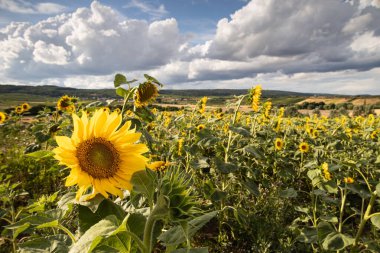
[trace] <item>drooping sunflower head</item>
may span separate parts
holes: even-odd
[[[16,106],[15,109],[16,114],[21,114],[25,111],[23,111],[23,107],[21,106]]]
[[[4,123],[6,119],[6,114],[4,112],[0,112],[0,124]]]
[[[281,150],[283,148],[284,144],[283,140],[279,138],[276,138],[275,141],[275,146],[276,150]]]
[[[73,100],[72,102],[72,98],[66,95],[64,95],[58,100],[57,104],[57,108],[59,111],[63,111],[72,112],[75,110],[75,106]]]
[[[309,147],[308,143],[304,142],[301,142],[299,145],[299,149],[301,153],[305,153],[309,151]]]
[[[157,85],[153,84],[153,83],[148,81],[141,84],[139,86],[136,90],[134,94],[134,103],[135,107],[142,107],[155,100],[158,95],[158,89]]]
[[[31,107],[28,103],[23,103],[21,106],[24,112],[29,110]]]
[[[122,116],[116,112],[110,113],[99,108],[90,119],[85,112],[80,119],[76,114],[73,114],[74,131],[71,138],[64,136],[56,136],[58,147],[54,149],[55,157],[62,165],[65,165],[71,169],[70,173],[66,180],[66,186],[78,185],[77,200],[92,186],[92,194],[87,197],[87,199],[94,197],[98,192],[107,198],[109,193],[123,197],[121,189],[131,189],[130,180],[134,172],[145,169],[145,165],[147,160],[142,154],[148,151],[146,144],[136,144],[142,133],[136,133],[134,129],[130,129],[131,123],[129,121],[119,128],[122,121]]]

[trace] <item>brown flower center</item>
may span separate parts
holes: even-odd
[[[93,138],[85,141],[80,144],[77,149],[76,155],[78,159],[81,169],[90,175],[94,178],[100,179],[112,177],[119,170],[120,160],[120,155],[111,142],[103,138],[99,137],[100,138]]]

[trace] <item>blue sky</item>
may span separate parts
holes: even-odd
[[[112,87],[113,76],[120,71],[131,78],[140,78],[146,73],[153,75],[166,84],[165,88],[183,89],[190,88],[248,88],[259,83],[266,89],[327,93],[354,94],[380,94],[380,0],[338,0],[324,1],[302,0],[144,0],[106,1],[72,0],[66,1],[0,0],[0,83],[39,85],[47,84],[83,88],[103,88]]]

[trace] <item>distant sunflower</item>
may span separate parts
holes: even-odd
[[[161,172],[166,170],[171,164],[170,162],[166,161],[167,162],[163,161],[155,161],[157,162],[153,162],[146,166],[150,169],[154,171],[161,171]]]
[[[60,111],[64,111],[73,112],[75,109],[74,102],[73,104],[72,98],[66,95],[64,95],[58,100],[57,105],[57,109]]]
[[[281,150],[283,148],[284,144],[283,140],[279,138],[276,138],[275,141],[275,146],[276,150]]]
[[[304,142],[303,142],[299,144],[299,149],[301,153],[305,153],[309,151],[309,147],[308,143]]]
[[[205,127],[205,125],[203,124],[201,124],[197,126],[197,130],[199,131],[204,129]]]
[[[134,94],[134,103],[135,107],[142,107],[148,105],[148,103],[154,101],[159,94],[158,93],[158,87],[154,84],[150,82],[147,82],[140,84],[138,88],[136,90]]]
[[[24,112],[29,110],[31,107],[28,103],[23,103],[21,106]]]
[[[4,123],[6,119],[6,114],[2,112],[0,112],[0,124]]]
[[[139,139],[142,133],[136,133],[134,129],[130,129],[131,122],[127,121],[124,125],[119,128],[122,121],[122,116],[114,111],[111,115],[99,108],[90,119],[85,112],[80,119],[76,114],[73,114],[74,131],[71,138],[64,136],[56,136],[58,147],[54,149],[55,157],[62,165],[68,166],[71,170],[69,175],[66,180],[66,186],[72,186],[77,184],[79,187],[75,198],[79,199],[92,185],[92,194],[86,199],[90,199],[99,193],[107,198],[109,193],[123,197],[121,189],[131,189],[130,180],[134,172],[144,169],[148,158],[141,155],[149,150],[145,144],[135,144]]]
[[[345,177],[343,180],[345,183],[350,184],[354,183],[354,179],[351,177]]]
[[[16,106],[15,108],[15,112],[18,114],[22,114],[24,112],[22,106]]]

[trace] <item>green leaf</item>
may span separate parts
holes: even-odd
[[[54,153],[52,151],[46,150],[40,150],[38,151],[37,151],[30,153],[27,154],[25,155],[36,159],[37,160],[54,156]]]
[[[112,235],[102,240],[99,246],[95,248],[93,252],[110,252],[129,253],[131,248],[131,239],[126,232],[120,232],[115,235]],[[105,251],[98,251],[102,249],[108,249]]]
[[[234,164],[230,163],[226,163],[220,159],[215,159],[215,163],[216,167],[221,173],[225,174],[232,173],[238,169],[238,168],[239,167]]]
[[[158,81],[158,80],[151,76],[147,74],[144,74],[144,76],[148,82],[152,82],[160,86],[161,87],[163,87],[163,84]]]
[[[331,232],[333,233],[328,234],[323,242],[322,246],[325,250],[329,250],[334,251],[341,250],[353,244],[355,240],[355,239],[347,235],[336,232]]]
[[[39,225],[50,222],[56,220],[53,218],[40,215],[33,215],[22,219],[15,223],[11,225],[5,226],[5,228],[10,229],[17,229],[22,226],[24,226],[25,223],[29,223],[31,227],[39,226]]]
[[[321,242],[322,241],[331,233],[336,231],[335,230],[333,226],[330,223],[323,221],[318,224],[317,229],[318,238]]]
[[[226,198],[227,197],[227,193],[225,191],[221,191],[216,189],[211,195],[211,200],[215,202],[218,202]]]
[[[192,161],[190,165],[196,169],[201,169],[210,168],[210,164],[207,162],[208,158],[200,158],[200,159]]]
[[[243,149],[245,153],[248,153],[252,155],[257,159],[260,160],[264,160],[265,158],[265,157],[262,151],[255,147],[256,146],[250,145],[248,145],[243,148]]]
[[[180,248],[182,249],[177,249],[173,251],[170,252],[172,253],[209,253],[208,248],[194,248],[190,249],[184,248]]]
[[[130,213],[127,222],[127,230],[132,232],[136,235],[142,238],[143,232],[144,234],[144,229],[146,221],[146,217],[143,215],[139,213]]]
[[[15,229],[13,233],[13,239],[17,238],[18,235],[30,227],[30,223],[24,223],[24,224]]]
[[[87,231],[88,229],[101,220],[110,215],[114,215],[116,217],[120,220],[123,220],[126,215],[125,211],[118,205],[108,199],[104,199],[99,205],[99,206],[96,211],[97,212],[92,212],[88,207],[81,205],[78,206],[78,210],[79,214],[78,216],[79,220],[79,230],[81,234]]]
[[[118,87],[115,91],[117,95],[121,96],[122,97],[126,97],[128,94],[128,90],[125,89],[121,87]]]
[[[335,194],[338,193],[338,187],[335,181],[331,180],[330,181],[324,182],[322,181],[317,185],[319,189],[327,191],[329,193]]]
[[[58,227],[59,223],[58,220],[52,220],[54,221],[44,223],[40,225],[39,225],[35,228],[41,229],[41,228],[56,227],[54,228]]]
[[[242,127],[234,127],[230,126],[229,129],[230,130],[235,133],[239,134],[245,137],[251,137],[251,136],[250,132],[246,129]]]
[[[177,245],[186,241],[186,237],[182,226],[178,225],[178,226],[173,227],[161,234],[158,238],[161,242],[162,241],[164,245],[168,246]],[[205,214],[194,219],[188,222],[188,235],[190,239],[199,229],[200,229],[205,225],[213,218],[215,217],[218,211],[214,211]]]
[[[365,198],[369,198],[371,197],[371,193],[369,192],[367,187],[364,185],[359,184],[355,183],[351,184],[347,184],[347,189],[351,190],[354,193],[358,194],[360,197]]]
[[[259,197],[260,193],[259,189],[257,185],[253,180],[249,179],[247,181],[243,181],[242,184],[248,189],[250,193],[257,197],[258,195]]]
[[[128,82],[125,76],[121,74],[116,74],[114,80],[114,87],[116,88],[123,84],[128,84]]]
[[[57,253],[66,253],[69,251],[69,247],[71,243],[71,239],[66,235],[62,234],[58,234],[58,235],[43,237],[26,241],[26,242],[18,244],[19,250],[18,252],[23,253],[36,253],[34,252],[48,253],[52,252]]]
[[[133,189],[135,192],[143,194],[150,202],[152,202],[157,184],[157,175],[153,172],[147,169],[146,170],[138,171],[133,174],[130,182],[133,186]]]
[[[320,219],[324,221],[326,221],[332,223],[338,223],[338,218],[335,216],[321,216]]]
[[[293,198],[297,197],[297,191],[293,188],[290,188],[280,191],[279,196],[283,198]]]
[[[101,242],[103,238],[111,234],[119,227],[118,220],[115,215],[110,215],[100,221],[87,230],[73,246],[69,252],[72,253],[87,253],[92,251]]]
[[[380,228],[380,214],[372,216],[370,220],[371,220],[372,224],[378,228],[379,230]]]
[[[317,230],[313,227],[306,227],[302,229],[301,229],[299,234],[296,239],[297,240],[301,242],[308,243],[313,243],[317,242],[318,237],[317,232]]]
[[[63,210],[65,211],[70,210],[72,210],[73,203],[75,202],[75,198],[76,194],[75,192],[68,192],[60,198],[60,199],[57,203],[58,207]]]
[[[379,182],[376,186],[376,194],[379,198],[380,196],[380,184]]]

